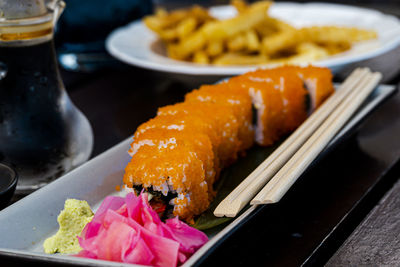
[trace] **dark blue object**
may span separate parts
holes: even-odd
[[[87,0],[83,1],[79,0],[65,0],[66,4],[66,8],[59,21],[56,30],[56,44],[58,52],[63,53],[86,53],[105,52],[104,42],[108,34],[114,29],[144,16],[152,12],[152,1],[148,0]]]
[[[0,163],[0,210],[6,207],[7,205],[10,201],[15,191],[17,183],[18,178],[17,174],[14,169],[13,169],[7,165]]]

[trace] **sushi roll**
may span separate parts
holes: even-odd
[[[157,201],[167,204],[172,214],[190,223],[194,223],[194,217],[207,209],[215,196],[213,185],[218,178],[221,170],[231,164],[247,149],[255,143],[264,146],[271,145],[300,125],[306,118],[309,112],[316,109],[333,91],[332,76],[327,68],[283,66],[278,68],[253,71],[213,85],[205,85],[187,94],[184,102],[159,108],[156,117],[144,123],[136,130],[129,154],[133,157],[126,167],[123,181],[128,187],[146,191],[152,194]]]

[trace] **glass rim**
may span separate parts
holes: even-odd
[[[15,169],[8,164],[4,162],[0,162],[0,168],[2,168],[10,172],[11,174],[11,180],[9,184],[6,187],[2,188],[0,186],[0,195],[5,193],[12,189],[16,184],[18,180],[18,175]]]
[[[10,26],[8,27],[15,26],[21,26],[34,25],[41,24],[52,21],[53,19],[54,14],[52,11],[48,11],[48,12],[42,15],[33,17],[18,19],[12,19],[0,18],[0,25],[3,26]]]

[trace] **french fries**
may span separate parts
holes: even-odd
[[[377,33],[371,30],[333,26],[318,26],[306,27],[298,29],[281,20],[268,16],[268,10],[273,2],[267,1],[261,1],[249,4],[241,0],[232,0],[231,4],[237,9],[237,16],[223,20],[218,20],[210,16],[207,10],[199,6],[195,6],[189,9],[182,9],[170,12],[159,10],[153,15],[144,18],[144,23],[160,37],[166,44],[168,56],[174,59],[194,62],[201,64],[232,65],[276,64],[293,63],[307,63],[334,55],[350,49],[353,43],[377,38]]]
[[[208,42],[206,50],[206,53],[211,57],[215,57],[220,55],[224,53],[224,45],[223,41],[219,40],[215,41],[212,41]]]
[[[178,41],[183,39],[196,30],[200,26],[208,22],[216,19],[209,15],[207,10],[199,6],[195,6],[188,10],[182,9],[170,12],[170,13],[162,9],[158,9],[154,15],[145,17],[144,22],[147,27],[157,33],[160,37],[160,38],[168,43]]]
[[[222,41],[230,38],[251,28],[264,20],[267,15],[267,11],[272,2],[267,1],[260,2],[256,2],[248,8],[239,16],[230,19],[218,21],[213,21],[205,24],[186,38],[177,43],[170,46],[168,51],[170,52],[169,56],[175,59],[188,60],[193,53],[198,50],[202,50],[210,41]]]
[[[268,61],[267,57],[261,54],[255,55],[247,55],[236,53],[224,53],[224,54],[214,60],[213,63],[217,65],[253,65],[262,64]]]

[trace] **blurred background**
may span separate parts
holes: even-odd
[[[309,1],[303,0],[283,1],[277,0],[273,2],[302,2],[300,3],[309,2],[327,2],[331,3],[352,5],[363,6],[371,8],[375,8],[383,11],[387,13],[395,14],[400,15],[400,0],[329,0],[323,1],[319,0],[311,0]],[[198,1],[166,0],[157,0],[153,2],[155,6],[161,6],[169,8],[173,8],[185,6],[189,6],[193,4],[197,4],[206,6],[213,5],[221,5],[228,4],[230,1],[222,0],[202,0]],[[250,2],[255,2],[253,1],[247,1]]]

